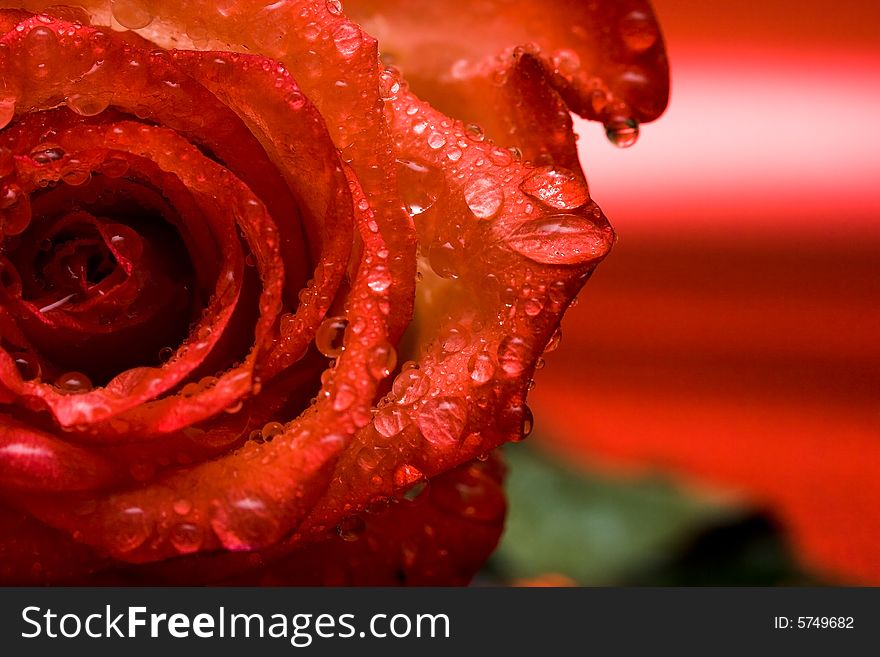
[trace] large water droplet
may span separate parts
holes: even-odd
[[[423,213],[433,206],[445,188],[445,178],[442,171],[432,166],[417,161],[397,159],[397,180],[401,198],[409,214],[415,216]]]
[[[515,336],[506,336],[500,342],[498,348],[498,362],[504,372],[511,376],[518,376],[523,372],[528,364],[529,354],[527,345],[523,339]]]
[[[545,206],[561,210],[578,208],[589,200],[588,190],[585,182],[571,171],[560,167],[546,166],[538,169],[520,185],[520,189],[529,196],[536,199]]]
[[[56,380],[55,385],[63,394],[74,394],[87,392],[92,389],[92,384],[90,380],[85,374],[78,372],[69,372],[62,375]]]
[[[201,529],[197,524],[185,522],[173,525],[169,531],[169,539],[174,548],[181,554],[190,554],[198,551],[202,544],[203,538],[203,534]]]
[[[252,494],[244,493],[234,493],[226,500],[217,500],[212,505],[211,525],[219,540],[226,549],[236,551],[249,550],[265,546],[277,539],[279,528],[278,521],[262,499]]]
[[[513,231],[507,238],[507,245],[516,252],[536,262],[555,265],[569,265],[580,264],[601,258],[609,251],[613,241],[613,233],[608,229],[602,228],[583,216],[576,214],[556,214],[542,217],[526,222]],[[593,211],[598,214],[598,208]]]
[[[23,381],[29,381],[39,379],[41,375],[41,368],[39,360],[32,354],[22,352],[13,354],[13,358]]]
[[[150,530],[144,509],[134,506],[122,510],[116,517],[110,528],[110,533],[109,537],[115,549],[123,553],[129,552],[141,546],[149,538]]]
[[[480,351],[472,355],[468,363],[468,368],[469,374],[472,380],[481,385],[490,381],[494,375],[495,371],[495,366],[491,355],[484,351]]]
[[[15,112],[15,106],[16,102],[14,98],[0,98],[0,129],[5,128],[13,119]]]
[[[132,30],[141,29],[148,26],[152,22],[153,17],[150,11],[146,8],[141,0],[111,0],[111,11],[114,18],[119,24]]]
[[[402,405],[406,405],[411,404],[420,399],[427,393],[430,388],[430,378],[419,369],[413,368],[402,371],[395,379],[392,386],[392,392],[398,403]]]
[[[344,338],[345,332],[348,326],[348,320],[341,316],[326,318],[319,327],[316,333],[315,340],[316,347],[324,355],[331,358],[335,358],[342,354],[344,347]]]
[[[499,213],[504,201],[504,193],[499,183],[491,177],[481,176],[468,182],[464,189],[464,197],[469,209],[477,219],[486,220],[493,218]]]
[[[356,25],[346,22],[339,25],[333,32],[333,39],[337,49],[344,57],[348,58],[354,55],[360,47],[362,43],[362,35],[360,30]]]
[[[619,32],[623,42],[629,50],[635,53],[643,52],[655,44],[659,35],[656,23],[644,12],[635,10],[623,17],[619,24]]]
[[[59,52],[58,39],[54,31],[45,26],[38,26],[30,30],[23,42],[24,50],[24,60],[28,67],[28,72],[36,78],[45,78],[50,74],[51,68],[59,61]]]
[[[397,361],[397,354],[395,348],[386,342],[373,348],[369,355],[367,364],[371,375],[377,379],[382,379],[388,376],[395,368]]]
[[[67,97],[66,102],[69,109],[77,114],[84,116],[94,116],[104,111],[109,106],[109,100],[105,98],[97,96],[76,94]]]
[[[410,423],[410,418],[407,412],[397,405],[388,405],[378,410],[373,420],[374,426],[377,432],[384,437],[389,438],[398,434]]]
[[[437,447],[444,447],[458,442],[462,435],[468,416],[468,407],[465,401],[456,397],[438,397],[428,401],[420,408],[415,420],[425,440]]]
[[[460,257],[460,249],[455,246],[451,241],[431,244],[428,254],[428,259],[432,269],[437,275],[443,278],[456,279],[459,277]]]
[[[627,148],[635,144],[639,136],[639,126],[638,121],[632,118],[616,118],[608,121],[605,125],[606,136],[611,143],[620,148]]]
[[[29,196],[17,183],[11,183],[0,187],[0,233],[9,236],[21,234],[31,222],[32,214]]]

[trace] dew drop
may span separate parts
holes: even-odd
[[[527,367],[529,355],[527,345],[523,339],[515,336],[505,336],[498,345],[498,362],[503,371],[510,376],[519,376]]]
[[[150,532],[146,514],[143,509],[135,506],[125,509],[117,516],[110,529],[110,538],[116,550],[123,553],[131,552],[142,545],[148,539]]]
[[[527,405],[523,405],[522,434],[521,433],[523,439],[527,437],[532,433],[534,426],[534,417],[532,411]]]
[[[406,405],[411,404],[420,399],[427,393],[430,388],[430,378],[423,372],[417,368],[413,368],[402,371],[395,379],[392,385],[392,392],[398,403],[402,405]]]
[[[255,495],[246,493],[232,493],[229,499],[223,501],[217,500],[212,504],[211,517],[211,526],[221,543],[227,550],[238,551],[251,550],[268,545],[278,538],[279,522],[263,500]]]
[[[202,545],[203,539],[202,530],[196,524],[185,522],[173,525],[169,531],[169,539],[173,547],[181,554],[190,554],[198,551]]]
[[[470,339],[467,330],[461,326],[453,326],[444,337],[442,340],[441,347],[446,354],[452,354],[457,353],[469,345]]]
[[[376,345],[370,352],[367,363],[369,372],[375,379],[380,380],[388,376],[395,368],[397,361],[397,354],[395,348],[391,345],[387,343]]]
[[[428,400],[419,410],[415,418],[416,423],[426,441],[437,447],[444,447],[458,442],[462,435],[467,421],[468,413],[467,403],[463,400],[456,397],[440,397]]]
[[[470,123],[465,126],[465,133],[468,138],[476,142],[483,142],[485,139],[485,134],[481,126],[474,123]]]
[[[0,188],[0,231],[7,236],[17,235],[23,232],[30,223],[32,215],[29,197],[17,183],[10,183]]]
[[[431,133],[428,137],[427,142],[428,146],[432,149],[436,150],[441,148],[445,145],[447,141],[445,136],[439,133]]]
[[[0,98],[0,129],[5,128],[12,120],[15,114],[15,106],[16,102],[14,98]]]
[[[452,243],[448,242],[436,243],[431,246],[428,253],[428,259],[432,269],[439,277],[450,279],[457,279],[459,276],[459,262],[460,258],[459,251]]]
[[[334,358],[340,356],[344,349],[344,337],[349,321],[343,317],[338,316],[325,319],[319,327],[316,333],[315,340],[316,347],[325,357]]]
[[[65,150],[59,146],[54,144],[45,143],[37,146],[30,151],[29,156],[36,164],[43,166],[59,161],[65,157]]]
[[[624,45],[631,51],[635,53],[644,52],[655,44],[659,36],[656,24],[648,15],[641,11],[636,10],[631,12],[622,18],[619,24],[619,32]]]
[[[70,394],[83,393],[92,390],[92,384],[90,380],[85,374],[78,372],[69,372],[62,375],[56,380],[55,385],[62,394]]]
[[[386,438],[390,438],[401,432],[410,422],[410,417],[401,407],[394,405],[388,405],[378,410],[373,420],[374,427],[379,434]]]
[[[145,28],[152,22],[153,18],[151,13],[143,4],[142,0],[111,0],[111,11],[114,18],[118,23],[124,27],[134,30]]]
[[[51,73],[50,68],[59,61],[59,52],[58,39],[54,31],[47,27],[39,26],[30,30],[24,40],[25,60],[29,68],[29,73],[38,78],[45,78]]]
[[[104,111],[109,105],[109,100],[101,97],[88,95],[74,94],[67,97],[66,102],[69,109],[79,115],[88,117],[97,115]]]
[[[464,197],[469,209],[477,219],[486,220],[493,218],[499,213],[504,201],[503,189],[493,178],[482,176],[470,181],[464,189]]]
[[[607,138],[611,143],[620,148],[628,148],[635,144],[639,135],[639,126],[638,121],[632,118],[616,118],[608,121],[604,126]]]
[[[28,381],[39,379],[41,375],[41,367],[38,359],[33,355],[28,353],[22,352],[13,355],[14,362],[23,380]]]
[[[190,513],[193,507],[192,503],[189,499],[183,498],[179,498],[175,500],[172,507],[175,513],[179,515],[184,516]]]
[[[366,529],[365,521],[359,516],[354,515],[345,517],[341,520],[336,529],[338,535],[345,541],[351,542],[359,539]]]
[[[327,10],[330,14],[335,15],[340,15],[342,12],[342,5],[340,0],[327,0],[326,5]]]
[[[336,48],[344,58],[351,58],[361,46],[363,37],[359,28],[355,25],[351,23],[346,22],[339,25],[333,32],[333,38]]]
[[[338,412],[344,411],[351,407],[357,398],[356,390],[347,384],[341,384],[337,390],[333,402],[333,409]]]
[[[433,206],[444,190],[445,186],[445,178],[442,171],[430,165],[415,161],[399,159],[397,163],[397,181],[401,197],[409,214],[413,217],[423,213]]]
[[[546,166],[538,169],[522,182],[520,188],[524,193],[548,207],[561,210],[578,208],[586,203],[589,199],[589,194],[585,182],[571,171],[560,167]]]
[[[264,425],[261,431],[261,438],[265,441],[270,441],[277,436],[283,433],[285,429],[283,424],[274,420],[273,422],[269,422]]]
[[[164,363],[171,359],[175,352],[175,350],[171,347],[166,346],[166,347],[161,348],[158,354],[159,360],[162,363]]]
[[[379,75],[379,95],[382,100],[394,100],[399,92],[401,87],[398,73],[393,68],[388,68]]]
[[[555,214],[524,222],[507,237],[507,245],[516,252],[538,263],[557,265],[572,265],[584,263],[604,257],[610,249],[613,242],[613,233],[609,230],[600,227],[592,221],[578,214]],[[596,215],[599,209],[595,208]]]
[[[490,381],[494,375],[495,371],[495,366],[491,355],[483,351],[472,354],[468,364],[468,371],[472,380],[481,385]]]
[[[554,332],[551,336],[544,350],[545,354],[555,351],[559,346],[562,336],[561,327],[557,327]]]

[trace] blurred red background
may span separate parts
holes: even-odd
[[[581,154],[593,195],[617,228],[620,240],[564,320],[562,347],[550,355],[530,398],[546,447],[580,458],[585,464],[632,472],[657,469],[769,509],[783,524],[804,565],[833,581],[880,584],[880,207],[880,35],[880,2],[836,0],[694,2],[683,0],[652,1],[664,32],[672,70],[672,93],[669,111],[655,123],[643,126],[639,144],[620,151],[604,141],[601,126],[579,122]]]

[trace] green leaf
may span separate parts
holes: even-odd
[[[489,565],[492,575],[504,582],[551,573],[563,574],[582,585],[774,583],[797,578],[797,572],[773,522],[740,507],[720,502],[717,497],[699,496],[657,476],[620,478],[571,468],[521,443],[504,449],[510,470],[507,486],[510,507],[505,534]]]

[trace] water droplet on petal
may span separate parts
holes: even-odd
[[[189,554],[199,551],[203,541],[203,536],[201,528],[197,524],[183,522],[173,525],[169,531],[169,539],[174,548],[181,554]]]
[[[230,493],[227,500],[216,500],[212,505],[211,516],[211,526],[223,546],[228,550],[237,551],[251,550],[265,546],[277,540],[280,527],[278,520],[260,497],[246,492]]]
[[[526,368],[528,364],[529,354],[527,345],[523,339],[515,336],[505,336],[498,345],[498,362],[504,372],[511,376],[519,376]]]
[[[284,432],[284,425],[279,422],[273,421],[274,422],[269,422],[264,425],[261,431],[261,436],[264,441],[270,441],[277,436]]]
[[[639,126],[638,121],[632,118],[616,118],[608,121],[605,125],[606,136],[611,143],[620,148],[627,148],[635,144],[639,135]]]
[[[0,188],[0,233],[8,236],[17,235],[23,232],[31,222],[32,215],[29,197],[17,183],[10,183]]]
[[[481,126],[474,123],[470,123],[465,126],[465,133],[468,138],[476,142],[483,142],[485,139],[485,134]]]
[[[578,213],[549,215],[525,222],[512,232],[507,238],[507,245],[516,252],[538,263],[557,265],[572,265],[584,263],[604,257],[610,249],[613,242],[613,234],[609,229],[603,228]]]
[[[13,120],[15,113],[15,106],[16,102],[14,98],[0,98],[0,129],[4,128]]]
[[[410,423],[410,418],[406,411],[399,406],[395,405],[389,405],[379,409],[373,419],[374,426],[377,432],[384,437],[389,438],[398,434]]]
[[[85,374],[78,372],[69,372],[62,375],[56,380],[55,385],[63,394],[70,394],[83,393],[91,390],[93,386],[90,380]]]
[[[437,133],[431,133],[428,137],[427,142],[429,147],[436,150],[442,148],[446,143],[446,138],[443,134]]]
[[[146,8],[141,0],[111,0],[111,11],[113,16],[118,23],[124,27],[134,30],[141,29],[148,26],[152,22],[153,17],[150,11]]]
[[[461,326],[453,326],[443,338],[441,345],[444,352],[448,354],[458,353],[468,345],[470,340],[467,330]]]
[[[172,507],[175,513],[179,515],[184,516],[190,513],[193,507],[192,503],[189,499],[183,498],[179,498],[175,500]]]
[[[316,347],[324,355],[331,358],[335,358],[342,354],[344,347],[344,335],[349,323],[347,319],[341,316],[326,318],[319,327],[316,333],[315,340]]]
[[[428,253],[428,259],[432,269],[437,275],[443,278],[456,279],[459,277],[459,272],[460,250],[453,243],[448,242],[436,243],[431,246]]]
[[[491,355],[482,351],[472,355],[468,363],[468,369],[471,379],[478,384],[484,384],[491,380],[495,372],[495,366]]]
[[[427,393],[430,388],[430,378],[419,369],[413,368],[401,372],[395,379],[392,386],[392,392],[398,403],[402,405],[406,405],[411,404],[420,399]]]
[[[524,193],[537,200],[545,206],[557,209],[575,209],[585,204],[589,199],[588,189],[584,181],[570,170],[560,167],[546,166],[538,169],[522,182],[520,188]]]
[[[527,437],[532,433],[534,426],[534,417],[532,411],[527,405],[523,405],[522,436],[523,439]]]
[[[361,46],[363,37],[359,28],[352,23],[345,22],[339,25],[333,32],[333,39],[337,49],[344,57],[348,58],[354,55]]]
[[[23,352],[12,355],[21,377],[24,381],[29,381],[39,379],[41,375],[41,367],[38,359],[34,355]]]
[[[504,194],[500,184],[491,177],[482,176],[469,181],[464,190],[464,196],[468,207],[477,219],[487,220],[496,216],[502,207],[504,200]]]
[[[110,533],[109,537],[115,550],[122,553],[130,552],[141,546],[148,539],[150,532],[146,514],[143,509],[133,506],[125,509],[117,515],[109,529]]]
[[[437,447],[442,447],[458,442],[462,435],[468,416],[468,407],[465,401],[456,397],[439,397],[427,401],[419,410],[415,418],[416,423],[426,441]]]
[[[394,369],[397,363],[397,354],[395,348],[386,342],[373,348],[370,353],[367,364],[371,375],[377,379],[382,379],[388,376]]]
[[[88,117],[97,115],[104,111],[109,105],[109,100],[103,97],[78,94],[74,94],[67,97],[66,102],[69,109],[77,114]]]
[[[644,12],[635,10],[623,17],[619,24],[619,32],[623,42],[629,50],[635,53],[643,52],[655,44],[659,35],[656,23]]]
[[[397,160],[397,181],[401,197],[408,212],[412,217],[423,213],[433,206],[445,188],[445,177],[442,171],[430,165],[410,160]]]

